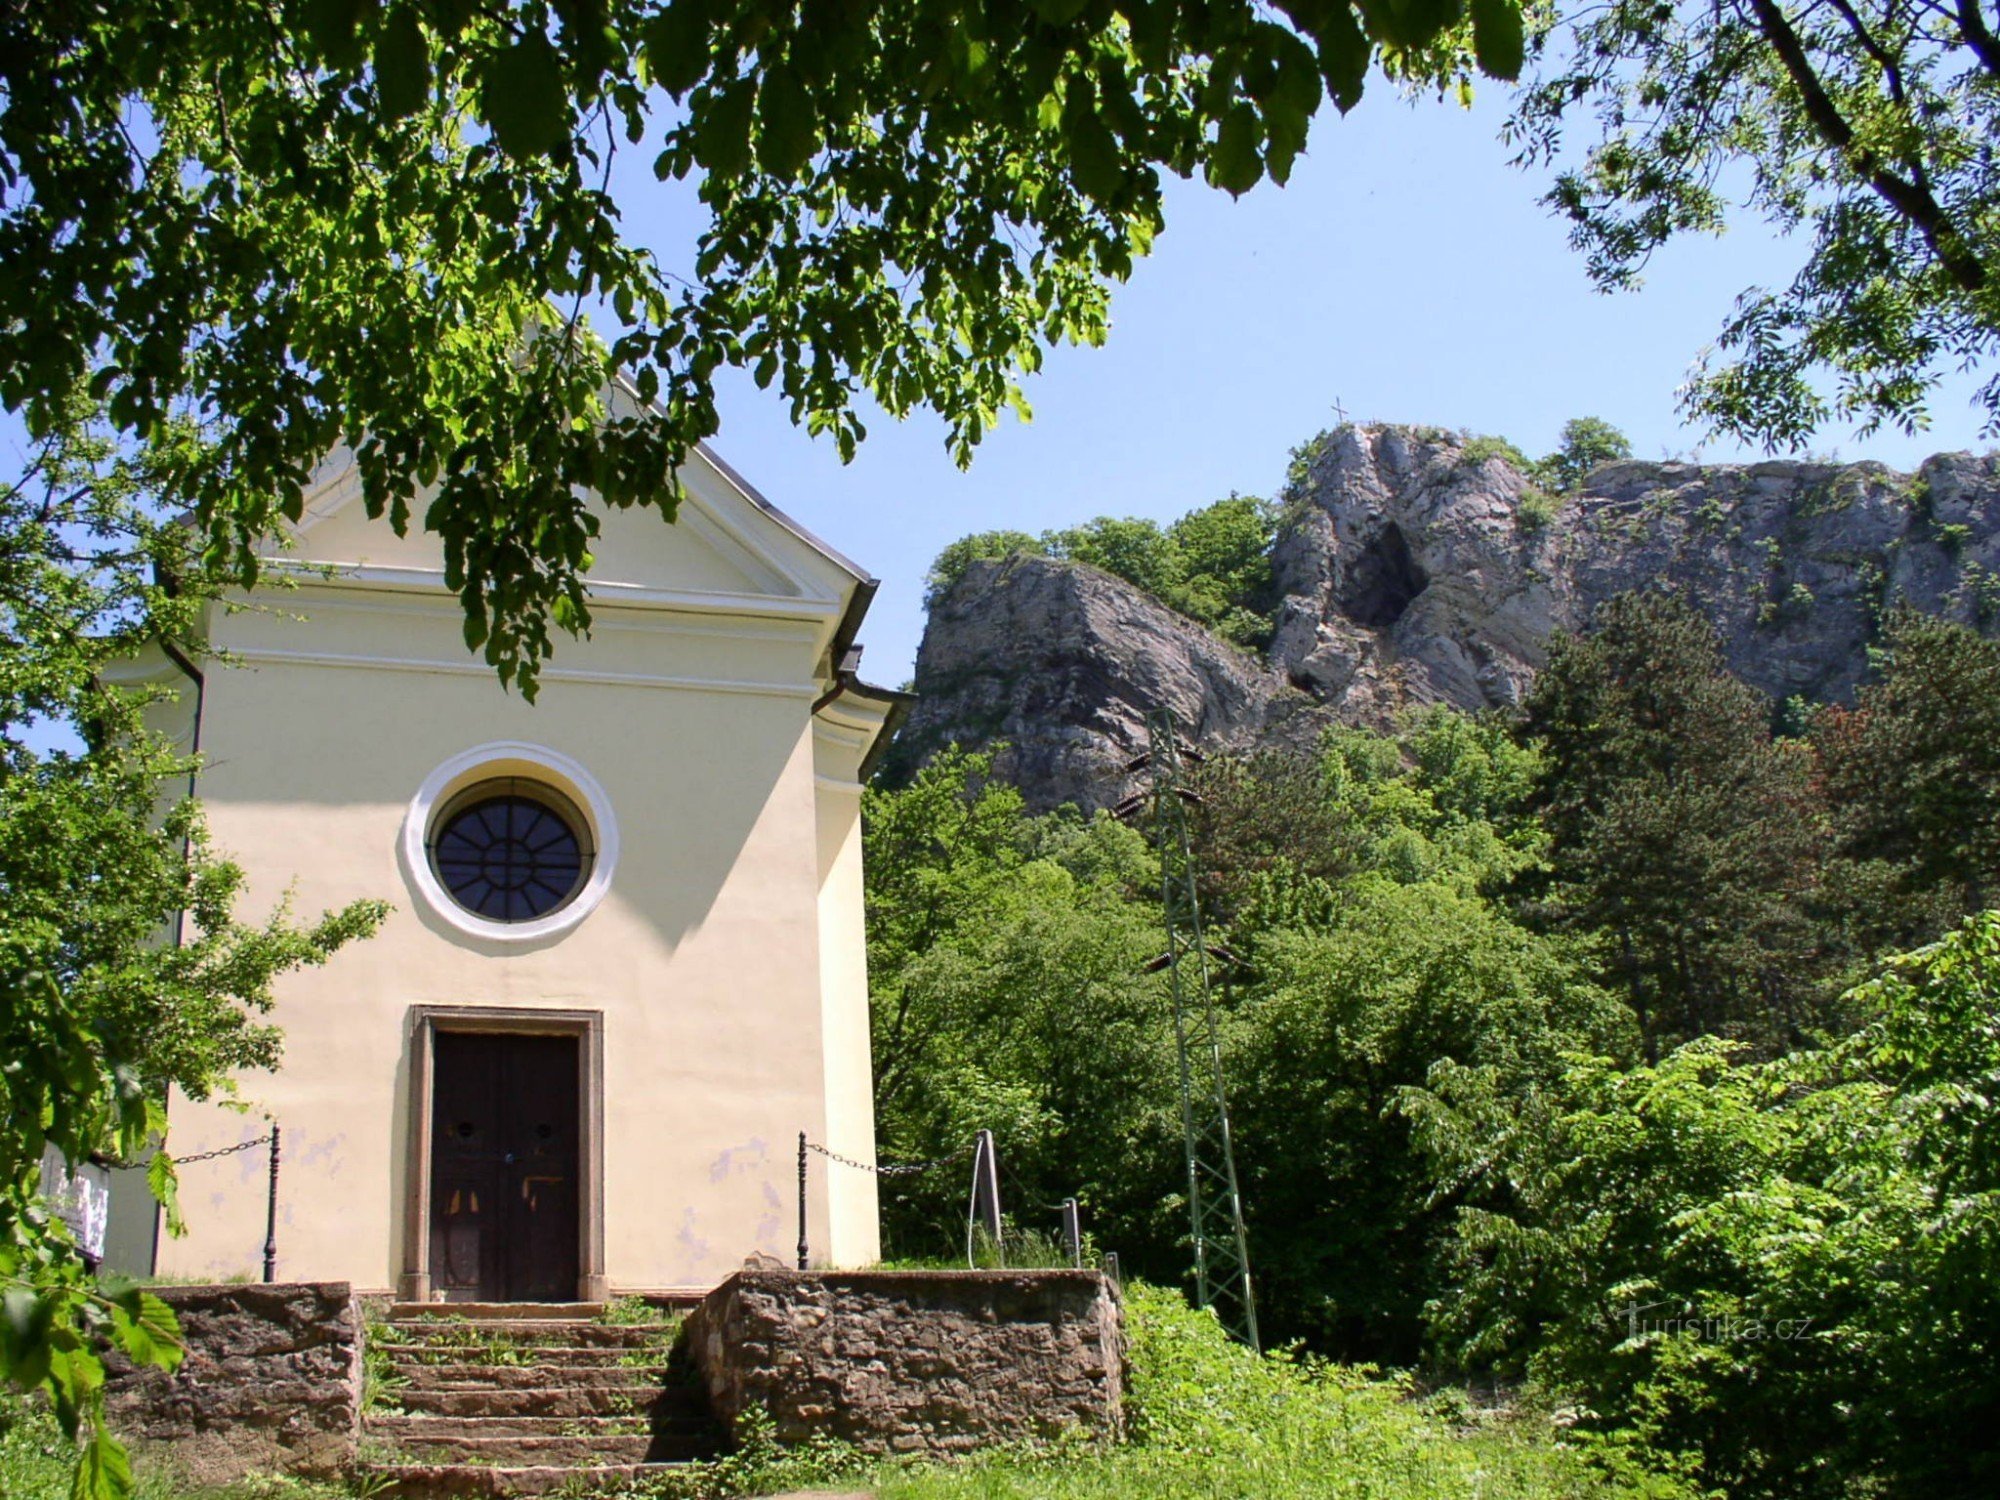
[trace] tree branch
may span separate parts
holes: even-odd
[[[1979,0],[1958,0],[1957,16],[1961,30],[1971,48],[1989,73],[2000,78],[2000,43],[1988,25],[1979,7]]]
[[[1873,151],[1855,144],[1855,131],[1826,91],[1806,51],[1805,45],[1775,0],[1747,0],[1759,27],[1799,91],[1806,115],[1823,139],[1850,162],[1881,198],[1917,229],[1954,283],[1966,292],[1983,290],[1988,278],[1984,266],[1969,250],[1941,206],[1925,186],[1895,174]]]

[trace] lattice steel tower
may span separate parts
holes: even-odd
[[[1209,967],[1210,952],[1203,934],[1185,806],[1195,796],[1182,780],[1183,759],[1194,754],[1179,742],[1171,712],[1161,709],[1148,716],[1149,751],[1129,768],[1151,767],[1156,844],[1161,863],[1167,950],[1156,965],[1167,970],[1174,1006],[1197,1306],[1214,1307],[1226,1330],[1256,1350],[1259,1339],[1246,1236],[1231,1137],[1223,1063]],[[1134,796],[1125,805],[1137,812],[1144,796]]]

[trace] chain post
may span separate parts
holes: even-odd
[[[273,1119],[269,1139],[267,1216],[267,1233],[263,1251],[263,1280],[266,1285],[275,1282],[277,1248],[276,1237],[277,1207],[281,1145],[279,1124]]]
[[[798,1223],[797,1270],[804,1271],[808,1269],[807,1200],[808,1138],[804,1130],[799,1135],[798,1162]]]

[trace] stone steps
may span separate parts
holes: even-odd
[[[670,1376],[665,1363],[650,1365],[599,1364],[587,1366],[539,1363],[506,1364],[498,1363],[424,1364],[396,1364],[395,1373],[406,1381],[408,1389],[484,1388],[501,1389],[544,1388],[573,1385],[626,1389],[659,1389]]]
[[[672,1386],[662,1391],[656,1384],[636,1382],[617,1384],[599,1382],[528,1385],[465,1384],[430,1387],[405,1386],[390,1393],[401,1414],[411,1416],[478,1417],[510,1415],[533,1417],[651,1416],[654,1420],[678,1420],[683,1414],[705,1421],[709,1416],[698,1391]]]
[[[513,1497],[541,1496],[559,1491],[571,1495],[599,1496],[644,1489],[677,1472],[683,1466],[673,1463],[501,1466],[437,1463],[393,1463],[368,1466],[369,1494],[408,1500],[509,1500]]]
[[[522,1368],[526,1367],[625,1368],[659,1368],[665,1365],[669,1351],[638,1346],[501,1344],[475,1346],[438,1345],[427,1347],[396,1346],[388,1349],[391,1364],[401,1372],[443,1368]]]
[[[550,1432],[535,1434],[497,1433],[469,1430],[455,1434],[394,1439],[398,1455],[412,1462],[524,1467],[628,1465],[649,1462],[686,1462],[703,1456],[713,1448],[704,1435],[665,1433]]]
[[[367,1489],[412,1500],[605,1493],[654,1485],[681,1465],[719,1452],[722,1435],[701,1392],[671,1365],[672,1324],[609,1325],[532,1307],[523,1313],[459,1306],[442,1316],[430,1306],[376,1334],[393,1376],[380,1408],[364,1418],[368,1450],[380,1456],[361,1467]]]
[[[657,1416],[649,1412],[583,1416],[557,1415],[482,1415],[467,1417],[407,1412],[400,1415],[385,1415],[371,1420],[370,1432],[397,1444],[468,1437],[641,1436],[657,1433],[690,1437],[706,1436],[712,1425],[700,1414]]]
[[[456,1346],[475,1341],[484,1343],[499,1342],[537,1347],[554,1346],[617,1348],[644,1347],[660,1339],[669,1324],[608,1324],[550,1319],[468,1319],[428,1316],[389,1325],[395,1336],[405,1342],[391,1347],[419,1349]]]

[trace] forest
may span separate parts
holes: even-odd
[[[2000,914],[1987,910],[2000,869],[2000,643],[1904,609],[1885,617],[1870,677],[1850,705],[1776,704],[1726,672],[1713,628],[1687,600],[1652,591],[1613,599],[1587,633],[1560,637],[1521,712],[1473,716],[1431,706],[1384,730],[1332,728],[1314,753],[1212,757],[1197,769],[1193,844],[1220,990],[1234,1132],[1266,1343],[1542,1402],[1600,1457],[1736,1496],[1981,1495],[2000,1480],[1992,1445],[1965,1439],[2000,1411],[1991,1311],[2000,1236]],[[991,750],[948,749],[900,785],[872,788],[864,808],[879,1127],[884,1157],[932,1158],[991,1128],[1016,1231],[1052,1231],[1052,1205],[1075,1195],[1093,1245],[1148,1281],[1181,1286],[1189,1265],[1171,1000],[1151,962],[1162,950],[1158,859],[1140,829],[1068,808],[1030,817],[1018,790],[991,775]],[[905,1178],[883,1206],[889,1249],[903,1258],[962,1255],[962,1183]]]

